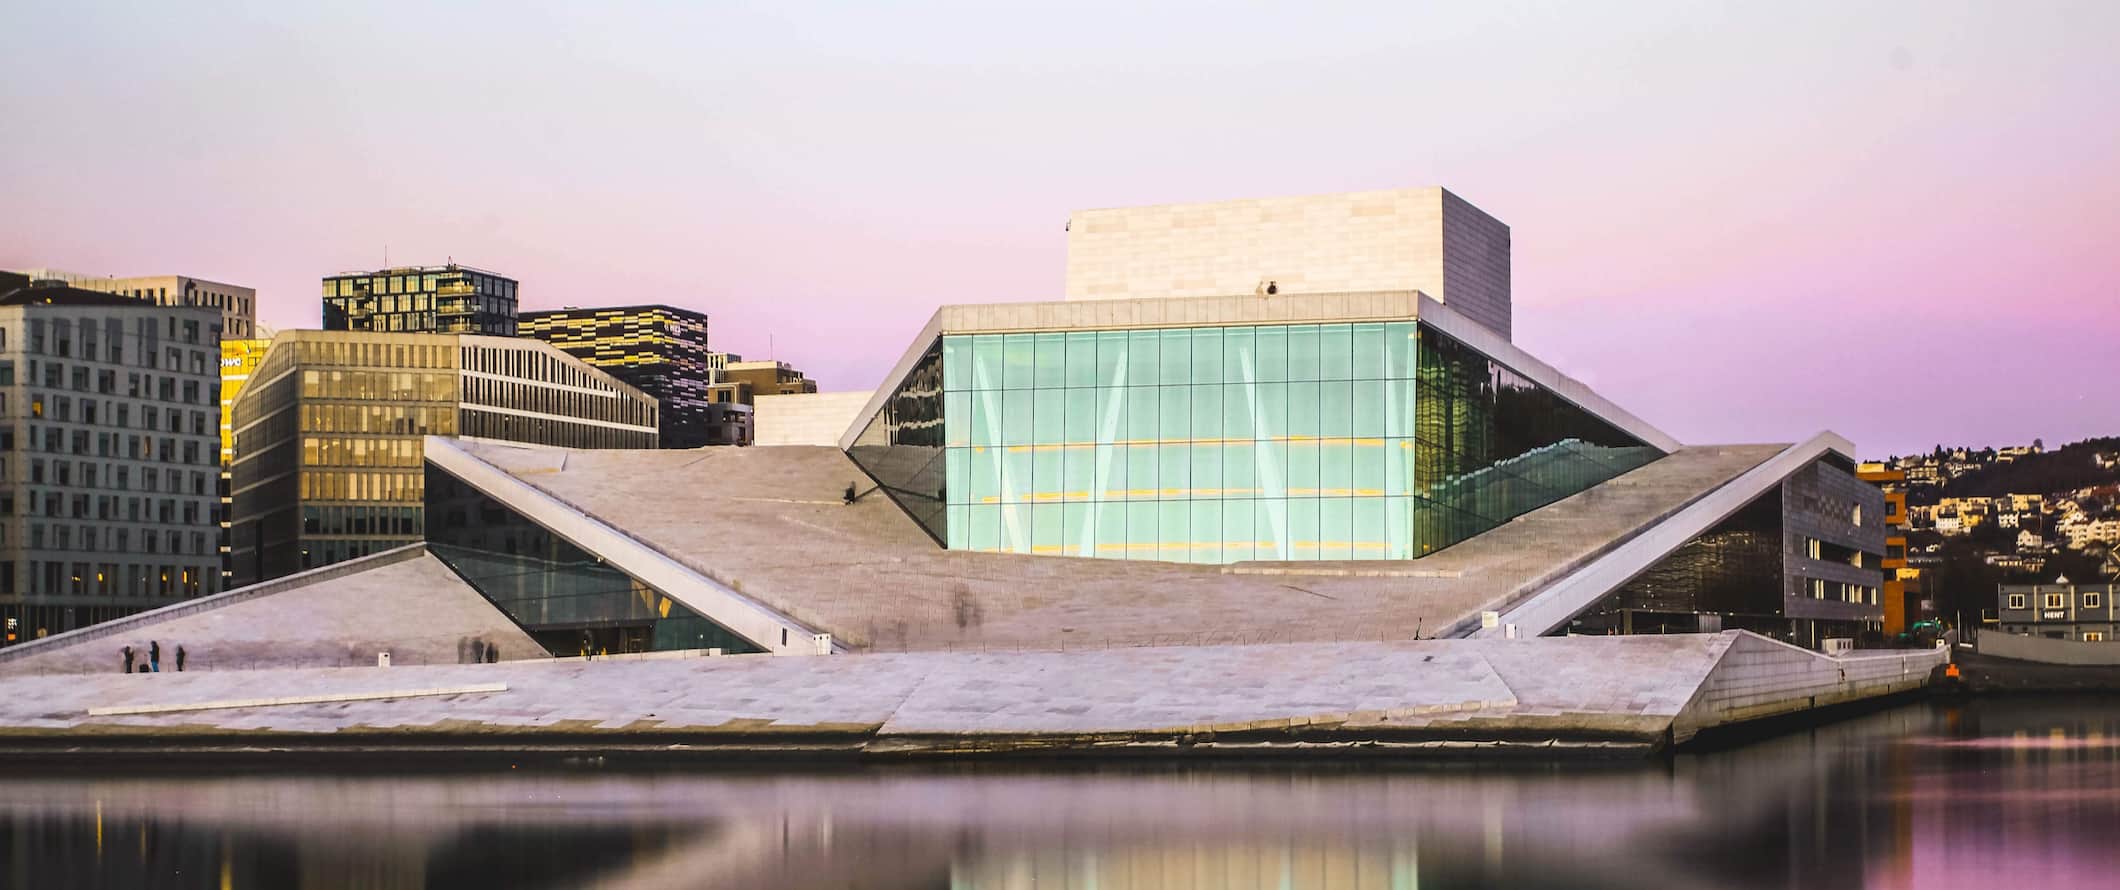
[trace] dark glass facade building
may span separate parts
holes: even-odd
[[[943,335],[915,364],[850,448],[848,454],[941,543],[951,549],[1208,563],[1418,558],[1655,459],[1663,453],[1429,326],[1403,321]]]
[[[667,595],[618,570],[483,493],[430,465],[426,470],[425,503],[428,549],[554,654],[569,655],[720,648],[731,654],[760,651],[747,641],[695,613]]]
[[[253,583],[419,541],[424,530],[422,444],[427,435],[461,435],[581,448],[654,448],[657,443],[655,400],[543,343],[513,338],[299,331],[278,335],[233,405],[236,446],[232,466],[231,571],[237,583]]]
[[[390,268],[371,272],[350,272],[322,279],[322,318],[324,330],[338,331],[465,333],[513,336],[517,334],[517,282],[505,276],[451,263],[443,266]]]
[[[654,397],[660,406],[662,448],[690,448],[713,444],[748,444],[748,413],[734,414],[715,410],[710,390],[724,371],[726,357],[709,349],[709,317],[703,313],[660,305],[524,312],[519,319],[519,335],[542,340]],[[730,422],[746,423],[746,427],[730,436]]]

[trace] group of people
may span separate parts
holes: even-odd
[[[158,641],[150,641],[146,661],[139,664],[136,672],[136,653],[133,646],[127,645],[122,648],[124,674],[160,672],[162,649]],[[179,644],[174,651],[174,669],[180,672],[185,669],[187,655],[185,648]]]

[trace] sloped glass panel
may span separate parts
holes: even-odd
[[[426,468],[425,500],[428,550],[555,656],[719,648],[731,654],[764,650],[585,551],[430,463]]]
[[[1012,477],[1007,468],[997,466],[998,444],[1012,425],[1031,430],[1034,418],[1028,398],[1011,423],[1004,400],[992,397],[1005,394],[973,390],[959,403],[969,407],[968,416],[946,417],[944,390],[944,342],[938,339],[914,365],[846,453],[902,509],[939,543],[946,545],[950,474],[945,457],[946,441],[968,442],[956,481],[969,494],[957,502],[979,504],[996,502],[1006,481],[1013,481],[1017,490],[1028,491],[1034,479],[1028,470]],[[1029,383],[1034,377],[1036,341],[1028,337],[1003,341],[1008,361],[1022,366],[1001,376]],[[951,337],[951,355],[976,354],[987,341]],[[993,375],[960,373],[952,379],[998,379]],[[972,427],[968,432],[958,432],[951,423]],[[1050,361],[1059,362],[1061,351],[1054,349]]]

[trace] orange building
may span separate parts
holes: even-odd
[[[1918,597],[1920,569],[1909,568],[1907,560],[1907,540],[1903,532],[1908,522],[1905,472],[1890,468],[1880,462],[1867,462],[1859,465],[1856,476],[1861,480],[1877,485],[1884,493],[1886,504],[1885,522],[1888,527],[1884,558],[1881,563],[1884,578],[1880,592],[1883,608],[1883,631],[1888,638],[1906,631],[1922,614],[1921,601],[1907,597],[1909,582],[1913,580]]]

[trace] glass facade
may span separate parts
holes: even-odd
[[[1414,517],[1418,556],[1492,529],[1509,519],[1574,494],[1661,457],[1662,453],[1486,356],[1425,325],[1419,331],[1418,383],[1415,396]]]
[[[427,465],[425,486],[429,550],[555,655],[573,655],[716,648],[732,653],[759,652],[760,648],[695,613],[664,594],[623,573],[434,466]]]
[[[927,530],[950,549],[1207,563],[1417,558],[1659,457],[1661,453],[1461,344],[1410,321],[1338,324],[945,335],[917,364],[848,453]]]
[[[709,350],[709,316],[698,312],[657,305],[571,309],[523,313],[519,319],[520,336],[542,340],[658,399],[662,448],[685,448],[748,442],[749,414],[729,411],[714,402],[710,391],[724,372],[726,357]],[[745,429],[732,437],[725,429],[733,421]]]
[[[419,542],[423,534],[423,438],[428,435],[463,435],[575,448],[655,448],[657,441],[655,400],[541,343],[505,338],[288,331],[277,338],[232,406],[236,448],[231,470],[231,537],[227,565],[234,581],[247,584]]]
[[[1746,629],[1783,639],[1789,635],[1789,621],[1782,615],[1783,541],[1782,495],[1778,488],[1758,498],[1705,533],[1694,538],[1588,610],[1570,625],[1573,633],[1691,633],[1701,630],[1700,614],[1720,615],[1718,628]]]
[[[439,267],[399,268],[331,276],[322,280],[322,317],[324,330],[398,332],[474,333],[513,336],[517,333],[517,281],[470,267],[451,264]]]

